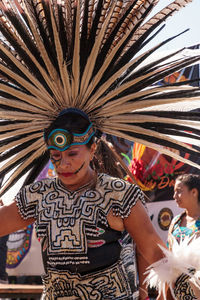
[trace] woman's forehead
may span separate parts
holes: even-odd
[[[175,183],[175,188],[182,188],[184,186],[183,182],[179,181],[181,180],[176,180]]]
[[[50,149],[50,153],[55,153],[53,154],[58,153],[66,153],[72,150],[80,150],[78,151],[82,150],[85,145],[74,145],[70,146],[67,150],[62,151],[54,149]]]
[[[188,189],[188,185],[186,183],[179,180],[178,179],[175,183],[175,189],[186,189],[184,190]]]

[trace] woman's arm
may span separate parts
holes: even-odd
[[[35,220],[32,218],[25,220],[20,216],[16,203],[13,201],[8,205],[0,206],[0,236],[3,236],[9,234],[25,227],[34,222]]]
[[[145,300],[148,296],[148,288],[146,284],[144,284],[144,280],[146,276],[145,277],[144,273],[149,265],[140,252],[139,252],[136,247],[136,252],[137,266],[139,281],[139,299],[141,300]]]
[[[144,285],[144,281],[146,277],[144,274],[144,273],[149,265],[142,255],[136,249],[137,264],[138,268],[139,284],[139,300],[144,300],[149,299],[148,296],[148,287],[145,283]],[[168,287],[166,287],[166,299],[169,300],[174,300]],[[156,291],[155,289],[155,294],[156,300],[164,300],[164,299],[163,295],[157,295],[157,298],[156,295]]]
[[[137,246],[139,252],[145,259],[149,264],[151,264],[159,260],[164,257],[163,251],[159,248],[158,244],[159,244],[166,248],[165,244],[159,236],[154,228],[145,208],[139,200],[133,207],[129,216],[124,219],[124,224],[126,229],[134,240]]]

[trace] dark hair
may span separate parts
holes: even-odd
[[[126,174],[125,174],[123,169],[119,162],[116,159],[114,155],[112,150],[110,148],[107,141],[104,139],[99,139],[97,143],[97,149],[94,157],[93,162],[94,169],[98,172],[106,173],[114,177],[117,177],[122,179],[124,178]]]
[[[189,190],[193,190],[191,189],[196,188],[198,191],[198,200],[200,203],[200,176],[196,174],[181,174],[183,175],[179,175],[176,179],[176,181],[180,181],[185,185],[187,186]]]
[[[56,118],[55,121],[53,121],[49,127],[44,130],[45,143],[46,142],[47,144],[47,140],[50,133],[55,129],[60,128],[68,130],[70,132],[78,133],[79,134],[84,133],[90,124],[90,121],[81,115],[77,113],[67,113],[62,115],[61,115]]]
[[[97,140],[94,135],[86,145],[89,149],[93,143],[97,141],[97,149],[91,167],[100,173],[106,173],[112,176],[123,178],[125,174],[124,173],[118,163],[114,157],[112,152],[106,142],[100,139]],[[48,135],[55,129],[60,128],[65,129],[73,133],[84,133],[90,124],[90,121],[83,116],[78,113],[70,112],[71,113],[66,113],[57,117],[48,128],[45,129],[44,134],[45,141],[47,144]]]

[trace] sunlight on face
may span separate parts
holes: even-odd
[[[72,146],[68,149],[62,152],[57,150],[50,150],[50,158],[55,168],[58,177],[64,185],[70,189],[75,189],[85,184],[90,180],[91,174],[93,172],[90,166],[90,161],[92,160],[94,152],[93,147],[89,148],[85,145],[75,145],[77,146]]]
[[[181,181],[177,180],[175,183],[174,189],[174,193],[173,197],[175,200],[178,206],[182,208],[187,208],[189,207],[191,203],[191,198],[192,192],[193,191],[189,190],[188,186],[182,183]]]

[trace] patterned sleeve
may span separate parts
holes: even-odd
[[[31,189],[31,185],[29,186],[27,186],[21,189],[17,195],[16,194],[15,200],[20,214],[23,219],[36,218],[37,216],[37,212],[38,200],[37,193],[32,193]]]
[[[123,218],[127,218],[130,215],[132,207],[138,202],[136,201],[141,201],[144,206],[146,207],[144,196],[141,190],[138,186],[133,184],[127,183],[127,187],[122,199],[121,206],[113,207],[113,212],[115,215],[119,215]]]

